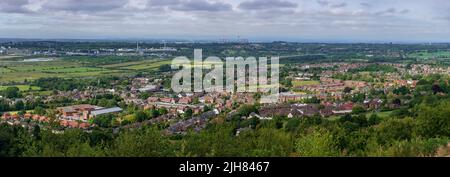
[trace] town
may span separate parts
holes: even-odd
[[[0,62],[2,77],[0,102],[1,122],[11,126],[19,126],[30,132],[37,130],[49,131],[55,134],[62,134],[73,129],[77,129],[89,134],[99,131],[104,131],[119,134],[149,126],[157,126],[162,136],[173,137],[181,137],[206,131],[213,125],[226,122],[234,124],[233,136],[239,137],[246,133],[254,131],[265,122],[277,122],[283,119],[281,126],[286,127],[300,120],[316,119],[337,122],[359,115],[367,118],[373,125],[391,116],[407,116],[412,105],[417,99],[430,94],[446,97],[449,90],[448,79],[450,68],[446,60],[450,55],[439,55],[433,58],[420,58],[414,53],[402,53],[402,48],[412,47],[407,45],[398,45],[398,51],[383,53],[385,44],[369,45],[361,55],[363,59],[343,58],[332,60],[321,55],[296,55],[302,47],[314,48],[312,44],[288,43],[239,43],[227,44],[165,43],[162,49],[126,49],[122,48],[104,49],[103,43],[98,43],[98,48],[86,49],[87,53],[80,53],[79,43],[68,43],[64,45],[73,45],[73,52],[43,52],[39,50],[34,51],[23,46],[36,44],[33,42],[3,43]],[[210,92],[174,92],[170,83],[172,76],[179,70],[171,68],[170,56],[186,54],[198,47],[206,47],[212,50],[246,50],[257,56],[261,54],[262,49],[276,49],[285,53],[280,58],[280,91],[276,103],[261,103],[259,99],[267,93],[261,91],[253,92],[216,91]],[[345,44],[328,44],[319,51],[327,50],[337,56],[341,53],[335,49],[348,47],[341,50],[353,50]],[[156,46],[161,44],[155,43],[144,43],[140,46]],[[271,55],[278,51],[271,51],[263,56]],[[106,51],[112,51],[107,55],[102,55]],[[146,55],[148,51],[158,53]],[[123,55],[123,51],[134,55]],[[132,43],[120,43],[126,46]],[[389,60],[392,56],[397,60]],[[315,46],[325,46],[320,43]],[[38,43],[35,48],[40,48]],[[175,46],[170,48],[165,45]]]

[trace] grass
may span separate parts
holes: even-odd
[[[84,67],[70,67],[68,68],[59,68],[47,71],[45,72],[52,73],[71,73],[88,72],[93,72],[102,71],[106,71],[106,69],[100,68]]]
[[[9,115],[14,115],[19,113],[19,111],[12,111],[7,113],[11,114]],[[27,113],[31,113],[35,110],[28,110],[24,111]]]
[[[377,116],[383,119],[388,118],[389,118],[391,114],[394,111],[386,111],[382,112],[378,112],[374,113],[378,115]],[[326,119],[333,121],[338,120],[342,117],[340,116],[334,115],[336,116],[331,116]],[[374,112],[370,112],[366,114],[366,117],[369,118],[373,113]]]
[[[432,52],[422,51],[424,52],[417,52],[409,54],[408,56],[414,58],[424,59],[441,58],[450,58],[450,51],[446,51]]]
[[[0,91],[6,90],[9,87],[14,87],[14,86],[19,88],[20,91],[29,91],[31,87],[31,91],[37,91],[41,90],[41,88],[36,86],[24,85],[13,85],[11,86],[0,86]]]
[[[378,112],[374,113],[376,114],[381,118],[386,118],[390,117],[390,116],[393,111],[385,111],[383,112]],[[373,113],[371,112],[365,115],[368,117],[370,117]]]
[[[318,81],[292,81],[292,85],[295,87],[303,86],[308,85],[313,85],[320,84],[320,82]]]
[[[7,55],[2,55],[4,56],[0,56],[0,60],[5,59],[11,59],[21,57],[21,56]]]
[[[84,77],[106,76],[111,75],[122,75],[127,73],[120,70],[87,66],[83,63],[75,60],[64,60],[58,59],[53,61],[31,62],[0,61],[0,83],[7,84],[13,82],[24,82],[25,80],[30,81],[46,77],[59,77],[63,78]]]
[[[161,65],[165,65],[166,64],[170,65],[172,61],[170,60],[164,60],[162,61],[149,61],[141,63],[134,65],[132,65],[125,67],[120,68],[122,69],[139,70],[153,70],[158,69]]]

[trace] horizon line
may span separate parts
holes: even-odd
[[[166,42],[190,42],[194,43],[198,42],[209,43],[220,43],[225,38],[212,38],[190,37],[166,38],[147,38],[125,37],[115,37],[117,38],[109,37],[87,38],[79,37],[81,38],[60,37],[56,38],[46,37],[35,37],[31,38],[21,37],[0,37],[0,43],[8,42],[3,40],[9,40],[32,41],[46,41],[55,42],[64,41],[68,42],[73,41],[105,41],[120,42],[127,41],[140,42],[138,41],[147,42],[151,41]],[[342,44],[353,44],[357,43],[364,44],[450,44],[450,41],[424,40],[393,40],[389,41],[385,40],[373,40],[351,39],[346,40],[336,39],[298,39],[288,40],[280,38],[281,39],[251,39],[241,38],[247,41],[240,41],[237,39],[232,39],[228,38],[225,40],[230,40],[225,43],[273,43],[277,42],[296,43],[309,43]]]

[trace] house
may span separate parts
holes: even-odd
[[[161,98],[160,101],[166,103],[176,103],[176,100],[174,98],[170,98],[166,97],[165,98]]]
[[[21,117],[17,114],[13,114],[11,117],[11,119],[15,120],[19,120],[20,118]]]
[[[82,122],[82,123],[79,124],[79,128],[83,129],[87,129],[91,126],[87,123]]]
[[[32,116],[32,120],[35,121],[39,121],[40,116],[35,114],[35,115]]]
[[[178,103],[183,104],[189,104],[193,101],[191,97],[183,97],[179,99]]]
[[[263,117],[253,112],[252,112],[247,119],[256,118],[260,119],[261,120],[270,120],[273,118],[271,117]]]
[[[77,121],[70,121],[68,122],[69,126],[69,127],[74,128],[78,128],[79,124]]]
[[[271,118],[275,116],[285,116],[289,118],[298,117],[303,117],[305,116],[310,117],[319,114],[319,110],[318,105],[312,104],[294,104],[290,105],[288,104],[284,104],[282,105],[273,105],[264,107],[261,109],[259,111],[261,117]]]
[[[159,99],[158,97],[149,97],[148,99],[147,97],[147,102],[150,103],[156,102],[160,100]]]
[[[232,109],[233,105],[233,104],[232,100],[227,100],[225,104],[225,107],[229,109]]]
[[[26,114],[25,113],[23,117],[25,118],[23,119],[31,119],[32,115],[31,113],[27,113]]]
[[[40,116],[39,119],[40,122],[49,122],[49,118],[48,118],[45,116]]]
[[[5,120],[11,119],[11,115],[8,113],[3,113],[2,119],[3,118]]]
[[[148,92],[157,91],[160,87],[156,85],[154,85],[148,84],[150,85],[146,85],[143,87],[138,89],[140,93],[141,92]]]
[[[92,111],[96,110],[101,109],[101,107],[90,105],[84,104],[82,105],[76,105],[72,106],[62,107],[57,108],[57,110],[62,116],[67,118],[71,117],[76,119],[80,119],[82,115],[83,116],[82,118],[86,120],[87,120],[88,116],[87,118],[86,113]]]
[[[98,116],[103,115],[109,114],[122,112],[123,110],[122,108],[118,107],[112,107],[114,108],[109,108],[97,110],[90,112],[89,117],[90,118],[94,118]]]
[[[350,102],[346,102],[348,103],[344,103],[339,105],[332,111],[334,115],[335,114],[347,114],[352,112],[354,104]]]
[[[283,92],[285,93],[280,93],[279,96],[279,100],[280,102],[284,102],[286,103],[292,101],[300,101],[304,99],[308,99],[313,97],[313,95],[309,94],[301,94],[291,93]]]
[[[320,115],[324,117],[332,116],[334,114],[333,112],[333,108],[335,108],[331,105],[324,105],[324,108],[320,110]]]
[[[122,109],[118,107],[110,108],[105,108],[97,106],[91,105],[72,105],[74,106],[70,106],[57,108],[59,115],[57,115],[58,118],[70,121],[78,121],[87,122],[89,119],[94,118],[100,115],[108,114],[113,113],[117,113],[122,111]]]
[[[208,95],[203,97],[204,99],[204,103],[206,103],[213,104],[215,100],[214,97]]]
[[[364,102],[363,103],[365,108],[368,109],[375,110],[381,108],[383,101],[379,99],[374,99],[370,100],[364,100]]]

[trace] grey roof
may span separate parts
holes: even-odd
[[[115,112],[119,112],[123,111],[123,109],[119,107],[115,107],[111,108],[103,109],[99,110],[93,111],[92,110],[91,115],[96,116],[104,114],[115,113]]]

